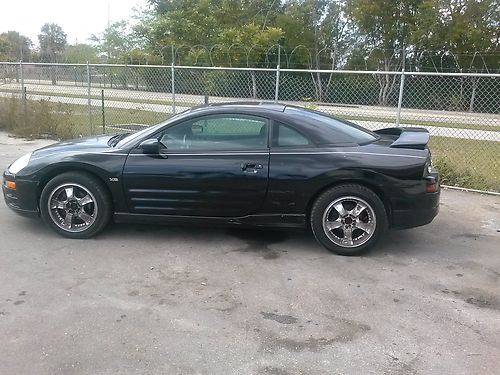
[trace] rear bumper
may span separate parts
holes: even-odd
[[[428,224],[436,217],[439,211],[439,204],[440,190],[434,193],[426,193],[419,198],[417,202],[414,202],[416,208],[400,210],[394,210],[392,214],[392,228],[397,229],[403,229],[416,227]]]
[[[16,181],[16,190],[10,189],[3,182],[2,187],[5,202],[10,209],[22,216],[35,218],[39,216],[39,213],[37,197],[37,186],[36,182],[16,179],[11,175],[5,172],[3,176],[4,180]]]

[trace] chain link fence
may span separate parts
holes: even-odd
[[[134,130],[157,123],[177,113],[198,105],[209,103],[239,101],[279,101],[319,110],[354,122],[372,130],[392,126],[426,127],[431,135],[430,145],[434,160],[443,175],[445,184],[500,192],[500,74],[357,71],[339,71],[254,68],[226,68],[187,66],[148,66],[65,64],[0,63],[0,128],[21,136],[62,139],[92,134],[111,133]]]

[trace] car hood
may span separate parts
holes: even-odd
[[[103,135],[99,136],[94,136],[70,140],[65,141],[57,143],[38,149],[32,153],[37,157],[42,157],[48,155],[59,153],[65,153],[74,151],[77,152],[86,152],[84,151],[92,152],[108,150],[113,150],[113,148],[108,145],[109,140],[114,136],[112,135]]]

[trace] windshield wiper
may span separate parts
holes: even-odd
[[[108,145],[112,147],[115,147],[118,142],[125,137],[131,133],[121,133],[123,134],[118,134],[114,136],[108,141]]]

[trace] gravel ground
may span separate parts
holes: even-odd
[[[366,256],[351,258],[332,255],[317,244],[308,233],[127,225],[110,227],[95,239],[78,241],[61,238],[47,229],[39,220],[26,219],[11,213],[2,200],[0,207],[0,360],[0,374],[381,374],[498,374],[500,361],[500,197],[443,190],[441,213],[433,223],[425,227],[390,233],[377,249]],[[4,167],[18,155],[48,142],[25,142],[0,135],[0,166]]]

